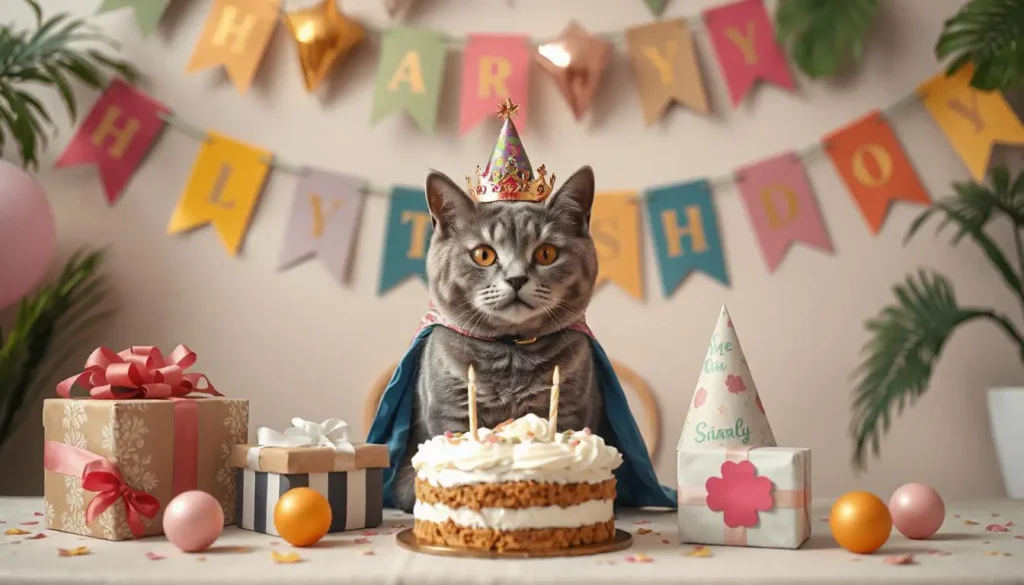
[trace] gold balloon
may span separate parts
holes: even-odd
[[[306,88],[308,92],[313,92],[326,77],[335,63],[365,38],[365,31],[361,24],[341,13],[337,8],[337,0],[324,0],[319,4],[309,8],[286,13],[285,20],[297,45]]]
[[[332,511],[329,503],[323,495],[307,486],[288,490],[279,499],[274,510],[274,525],[281,537],[290,544],[297,547],[311,546],[323,538],[329,530],[332,522]]]
[[[883,546],[891,534],[892,522],[890,511],[884,502],[876,496],[867,492],[856,491],[845,494],[836,500],[831,510],[829,523],[832,534],[837,543],[848,551],[861,554],[869,554]]]

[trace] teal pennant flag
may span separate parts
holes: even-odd
[[[718,223],[710,186],[706,179],[693,182],[671,185],[646,191],[647,207],[664,296],[670,297],[688,275],[695,270],[702,271],[729,287],[729,280]]]
[[[155,30],[171,0],[104,0],[95,13],[100,14],[126,8],[132,8],[139,28],[143,36],[147,36]]]
[[[424,191],[420,189],[403,187],[394,187],[391,193],[385,240],[383,260],[378,294],[382,295],[405,280],[408,276],[417,275],[426,283],[426,256],[432,232],[432,225]]]

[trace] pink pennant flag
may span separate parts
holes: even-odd
[[[764,6],[762,0],[741,0],[737,2],[705,11],[703,16],[719,65],[726,80],[733,108],[737,106],[759,79],[772,82],[780,86],[792,90],[796,87],[783,51],[775,41],[774,30]]]
[[[70,167],[91,163],[97,164],[108,204],[114,204],[134,172],[166,124],[160,114],[171,112],[169,108],[120,79],[114,79],[93,107],[78,130],[56,162],[56,168]]]
[[[519,106],[516,126],[521,132],[526,125],[528,106],[528,81],[530,50],[526,36],[482,35],[469,35],[464,51],[459,124],[460,134],[465,134],[485,118],[496,115],[498,104],[509,98]]]
[[[801,161],[795,153],[790,152],[737,170],[737,183],[752,223],[761,245],[763,255],[770,272],[774,272],[785,256],[792,243],[799,241],[831,253],[833,248],[819,208]]]

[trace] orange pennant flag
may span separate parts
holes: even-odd
[[[920,85],[917,91],[927,109],[966,165],[975,181],[983,181],[987,172],[993,146],[997,143],[1024,145],[1024,126],[1001,93],[996,91],[986,92],[970,86],[973,66],[965,66],[949,78],[943,72]]]
[[[860,209],[872,233],[878,234],[892,202],[897,199],[928,205],[931,200],[900,144],[898,139],[880,111],[875,110],[844,128],[826,136],[823,142],[826,151]]]
[[[642,269],[642,253],[640,233],[640,210],[641,204],[635,192],[627,191],[599,194],[595,199],[591,217],[590,230],[598,256],[599,268],[595,288],[609,281],[614,282],[634,298],[642,301],[644,297]]]
[[[710,110],[702,79],[691,32],[683,18],[631,28],[626,33],[629,54],[641,101],[646,125],[652,125],[674,101],[687,106],[700,113],[707,114]]]
[[[244,94],[251,85],[257,69],[272,36],[278,20],[280,0],[215,0],[185,72],[192,73],[222,64],[239,92]]]

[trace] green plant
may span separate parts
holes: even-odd
[[[997,325],[1016,345],[1024,361],[1024,337],[1009,318],[989,308],[960,305],[947,278],[936,272],[923,269],[892,288],[897,302],[884,308],[878,317],[866,323],[871,337],[864,347],[867,355],[857,372],[859,379],[854,391],[852,433],[855,442],[853,460],[856,467],[865,467],[868,447],[875,456],[879,456],[881,436],[891,427],[893,411],[899,415],[908,403],[912,404],[926,392],[932,372],[945,344],[958,327],[971,321],[986,321]],[[1012,179],[1006,167],[996,167],[990,174],[990,186],[974,182],[954,183],[955,194],[936,201],[916,218],[909,229],[905,241],[913,237],[928,219],[937,215],[941,217],[938,232],[950,226],[954,228],[952,243],[956,244],[966,237],[979,245],[1006,285],[1024,307],[1024,170]],[[1008,219],[1013,228],[1016,261],[1012,262],[984,230],[996,218]]]
[[[99,89],[106,85],[105,73],[116,73],[133,82],[140,76],[133,66],[86,45],[95,43],[116,49],[116,43],[81,19],[72,18],[68,13],[59,13],[45,20],[37,0],[24,0],[35,14],[35,30],[15,30],[11,24],[0,25],[0,152],[11,137],[16,144],[24,167],[37,167],[39,153],[48,144],[47,127],[54,128],[52,118],[37,98],[25,89],[33,83],[57,90],[73,124],[77,119],[77,102],[69,81],[75,79],[92,88]]]
[[[1024,88],[1024,0],[973,0],[966,4],[952,17],[946,21],[935,47],[936,57],[941,61],[952,57],[947,69],[947,74],[951,74],[971,63],[974,68],[970,84],[978,89],[1008,91]]]
[[[103,251],[82,251],[71,256],[54,284],[46,286],[36,294],[22,300],[18,309],[13,327],[5,333],[0,329],[0,450],[22,420],[26,410],[39,390],[52,380],[46,374],[51,373],[70,357],[70,353],[79,351],[81,339],[91,328],[110,316],[112,310],[106,306],[107,291],[104,278],[98,273],[104,258]]]
[[[792,59],[805,74],[812,78],[828,77],[834,75],[850,62],[858,61],[863,53],[864,39],[878,11],[878,0],[780,0],[775,11],[775,22],[776,36],[780,44],[788,45]]]

